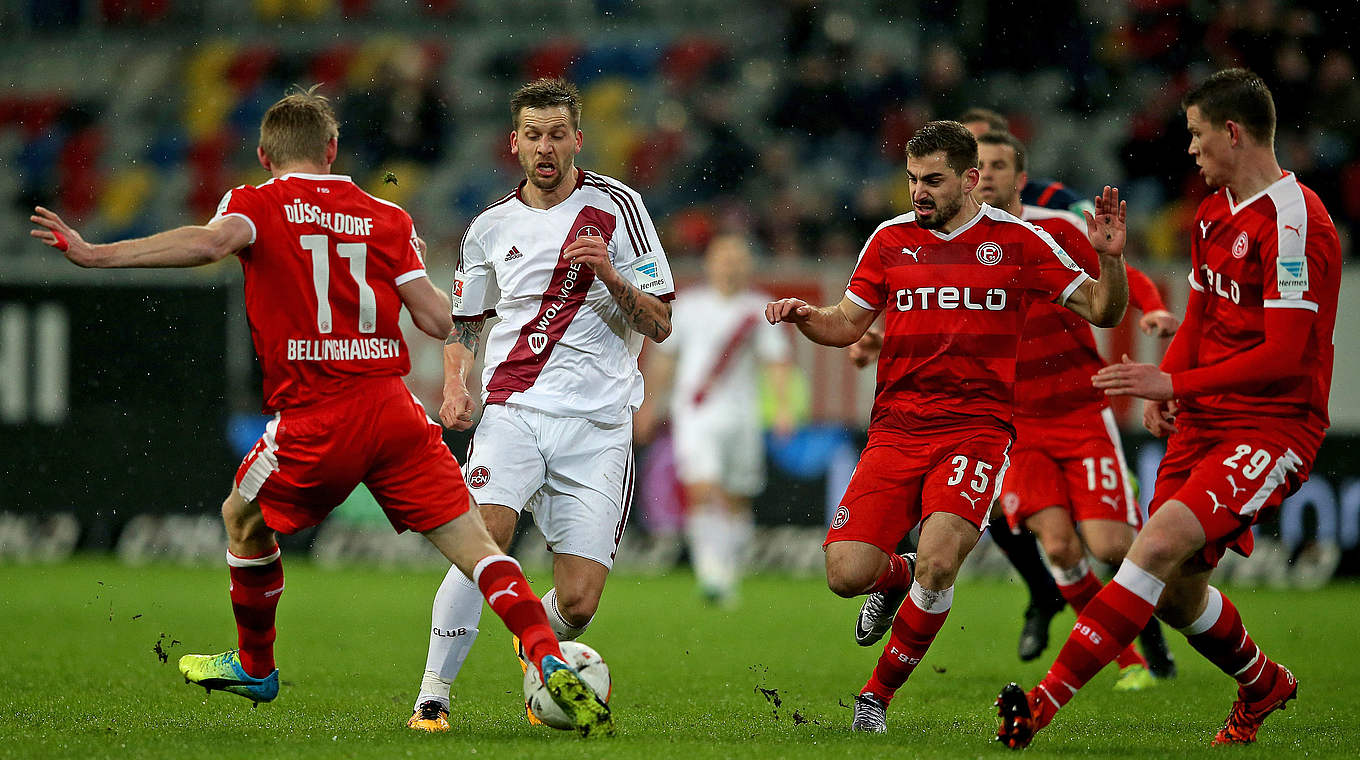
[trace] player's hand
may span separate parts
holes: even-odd
[[[607,244],[603,238],[598,236],[582,236],[573,241],[563,252],[563,257],[573,264],[582,263],[589,266],[603,282],[615,270],[610,259]]]
[[[1179,326],[1179,321],[1171,312],[1164,310],[1155,310],[1142,315],[1139,321],[1139,328],[1146,334],[1164,338],[1175,334]]]
[[[1104,391],[1106,396],[1134,396],[1152,400],[1169,400],[1173,398],[1174,392],[1170,374],[1163,372],[1156,364],[1136,363],[1125,353],[1120,363],[1101,368],[1092,378],[1093,386]]]
[[[1174,399],[1170,400],[1145,401],[1143,412],[1143,425],[1153,435],[1160,438],[1172,433],[1180,432],[1174,423],[1178,408]]]
[[[473,420],[474,401],[466,388],[453,388],[445,387],[444,396],[439,415],[441,421],[446,428],[461,431],[466,430],[472,426]]]
[[[67,259],[82,267],[91,267],[97,263],[93,246],[86,242],[80,234],[64,222],[58,214],[38,205],[34,215],[30,216],[30,221],[41,228],[30,230],[30,236],[64,253]]]
[[[883,334],[871,328],[855,343],[848,348],[849,359],[856,368],[863,368],[875,362],[881,350],[883,342]]]
[[[1126,201],[1120,201],[1118,188],[1105,186],[1101,195],[1094,198],[1095,214],[1083,209],[1088,231],[1088,239],[1095,250],[1101,255],[1117,255],[1122,253],[1125,244],[1127,211]]]
[[[813,313],[813,307],[801,299],[793,298],[786,298],[767,303],[765,310],[765,317],[770,324],[777,324],[781,322],[799,323],[806,322]]]

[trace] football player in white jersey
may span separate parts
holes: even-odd
[[[574,166],[582,145],[580,92],[561,79],[539,79],[520,88],[512,97],[510,147],[525,172],[525,181],[473,219],[465,234],[451,297],[454,326],[446,342],[441,422],[459,431],[472,426],[475,403],[465,382],[481,344],[486,317],[500,317],[486,338],[482,398],[484,408],[465,467],[467,484],[494,539],[504,548],[511,542],[520,511],[530,510],[553,555],[553,587],[542,600],[558,640],[577,639],[592,620],[624,529],[633,485],[632,418],[644,395],[637,359],[644,336],[662,342],[671,332],[672,276],[654,226],[638,194],[618,181]],[[410,728],[445,731],[451,686],[477,635],[483,601],[477,588],[451,569],[435,597],[428,659]]]
[[[792,428],[788,388],[790,346],[782,330],[762,319],[767,297],[748,288],[753,263],[749,243],[738,235],[716,237],[707,249],[705,268],[707,285],[683,291],[676,303],[673,335],[649,354],[645,363],[648,397],[635,420],[640,439],[650,438],[667,398],[673,424],[677,473],[685,489],[687,508],[685,526],[692,564],[701,593],[713,603],[733,603],[742,571],[742,561],[753,530],[751,499],[763,489],[765,481],[765,452],[761,429],[760,400],[761,369],[766,372],[774,399],[776,433],[787,434]]]

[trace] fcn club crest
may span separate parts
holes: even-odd
[[[536,332],[529,335],[527,342],[530,349],[536,355],[541,354],[548,344],[548,336],[544,333],[540,332]]]
[[[1002,250],[1000,246],[992,242],[985,242],[977,248],[977,258],[982,264],[990,266],[999,263],[1002,259]]]
[[[1232,250],[1232,256],[1237,259],[1241,259],[1246,256],[1249,245],[1249,240],[1246,233],[1242,232],[1235,240]]]
[[[603,234],[598,227],[591,225],[585,225],[579,229],[576,235],[576,239],[586,236],[603,237]]]
[[[468,473],[467,480],[469,486],[473,488],[481,488],[488,484],[489,480],[489,469],[484,466],[479,466],[474,468]]]

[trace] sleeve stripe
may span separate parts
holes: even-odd
[[[394,283],[396,286],[400,286],[408,282],[427,276],[425,269],[418,269],[407,272],[398,276],[394,279]]]
[[[870,304],[865,300],[848,289],[847,289],[845,294],[850,300],[863,308],[867,310],[876,312],[881,310]]]
[[[1072,282],[1067,285],[1058,298],[1057,303],[1064,306],[1073,292],[1084,282],[1091,279],[1090,276],[1083,271],[1078,273],[1078,276],[1074,278]]]
[[[611,198],[622,213],[629,236],[635,250],[639,256],[649,253],[651,249],[643,228],[640,215],[633,200],[624,190],[609,183],[600,175],[586,172],[586,183],[604,192]]]
[[[1264,308],[1283,308],[1302,309],[1311,311],[1315,313],[1319,311],[1319,307],[1317,303],[1310,301],[1298,300],[1269,299],[1262,302]]]
[[[257,236],[257,229],[255,223],[247,216],[243,213],[239,212],[227,212],[229,213],[220,214],[214,218],[219,219],[233,216],[238,217],[246,221],[249,225],[252,231],[250,240],[248,245],[252,245],[256,242]]]

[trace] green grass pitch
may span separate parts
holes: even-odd
[[[127,567],[99,558],[52,566],[0,566],[0,758],[496,758],[834,758],[838,757],[1001,758],[1011,754],[991,740],[995,725],[991,700],[1009,679],[1030,686],[1041,676],[1072,619],[1069,612],[1054,621],[1054,644],[1039,661],[1022,665],[1013,656],[1022,602],[1017,585],[991,579],[961,582],[949,621],[921,667],[893,702],[886,736],[850,735],[848,703],[866,678],[879,650],[855,647],[850,632],[859,601],[836,599],[819,580],[766,576],[749,580],[737,611],[709,609],[696,598],[688,574],[613,577],[586,642],[598,648],[612,668],[619,737],[592,741],[524,724],[519,673],[505,631],[490,613],[456,690],[450,735],[418,735],[403,728],[424,661],[430,601],[441,577],[438,571],[325,570],[286,556],[287,588],[280,608],[277,650],[284,686],[279,700],[256,709],[240,698],[184,685],[174,665],[180,654],[217,652],[235,646],[223,568]],[[1027,751],[1027,757],[1212,758],[1355,757],[1360,753],[1360,585],[1341,582],[1321,591],[1228,589],[1256,638],[1301,678],[1300,699],[1268,721],[1255,748],[1207,748],[1234,695],[1233,684],[1170,633],[1182,675],[1146,693],[1112,693],[1113,673],[1104,671]],[[546,575],[532,578],[542,593]]]

